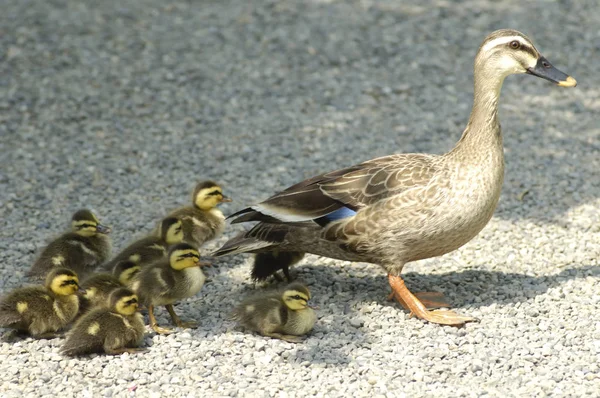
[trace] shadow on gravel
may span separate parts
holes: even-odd
[[[454,308],[463,306],[482,307],[494,304],[504,304],[526,301],[546,293],[549,289],[559,286],[569,280],[590,277],[600,277],[600,267],[583,265],[580,267],[564,268],[559,273],[551,275],[535,276],[524,274],[472,269],[458,272],[451,272],[443,274],[423,274],[412,272],[402,274],[409,289],[414,292],[427,291],[438,291],[444,293]],[[370,275],[364,272],[350,274],[341,268],[320,265],[308,267],[301,267],[297,270],[301,276],[312,288],[316,300],[322,287],[335,293],[331,300],[341,300],[336,304],[345,304],[348,309],[357,304],[370,301],[387,303],[386,297],[390,290],[386,276],[382,274]]]

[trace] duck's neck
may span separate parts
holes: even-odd
[[[498,101],[505,76],[491,73],[484,68],[478,68],[476,64],[474,79],[474,99],[472,111],[467,126],[455,148],[450,152],[457,155],[474,152],[486,152],[490,149],[502,150],[502,139],[499,122],[497,117]]]

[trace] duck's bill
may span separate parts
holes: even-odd
[[[96,229],[96,230],[98,233],[107,234],[111,232],[111,228],[107,226],[105,226],[101,224],[97,224]]]
[[[544,56],[540,56],[537,61],[536,65],[533,67],[527,68],[527,73],[531,74],[538,77],[548,80],[557,84],[563,87],[574,87],[577,83],[575,79],[559,70],[550,64]]]
[[[86,290],[80,287],[78,287],[77,294],[80,295],[84,296],[87,293]]]
[[[233,201],[230,197],[223,195],[221,201],[222,202],[231,202]]]

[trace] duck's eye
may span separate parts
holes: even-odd
[[[520,48],[521,44],[519,41],[515,40],[510,42],[510,46],[512,49],[516,49]]]

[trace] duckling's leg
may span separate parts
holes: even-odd
[[[269,337],[278,339],[286,341],[292,343],[299,343],[303,341],[304,339],[299,336],[290,335],[286,335],[278,333],[263,333],[263,335]]]
[[[158,326],[156,319],[154,315],[154,306],[149,304],[148,308],[148,312],[149,316],[150,326],[156,333],[161,334],[171,334],[173,331],[167,328],[163,328]]]
[[[388,274],[388,279],[391,287],[399,301],[408,307],[412,315],[430,322],[445,325],[460,326],[468,322],[477,321],[477,319],[475,318],[464,316],[448,310],[439,310],[429,311],[423,303],[409,291],[401,277]]]
[[[62,333],[54,332],[45,332],[47,333],[38,334],[31,337],[34,337],[36,339],[52,339],[62,337],[63,335]]]
[[[444,299],[444,295],[439,292],[418,292],[413,294],[421,303],[425,305],[427,309],[449,308],[450,304]],[[397,297],[396,293],[393,291],[387,297],[387,301],[391,301],[395,299],[400,303],[405,310],[410,311],[410,309],[407,304],[403,301],[401,297]]]
[[[106,354],[111,355],[119,355],[126,352],[131,354],[142,353],[147,351],[147,349],[143,348],[130,348],[124,347],[113,349],[114,348],[105,347],[105,350]]]
[[[188,328],[195,328],[199,325],[197,323],[193,321],[187,322],[183,322],[178,316],[175,312],[172,305],[166,305],[165,307],[169,313],[171,317],[173,324],[177,326],[177,327]]]
[[[293,281],[293,279],[290,274],[289,267],[288,265],[284,265],[282,269],[283,272],[288,283]]]
[[[8,343],[11,343],[22,337],[26,336],[26,334],[19,330],[10,330],[2,335],[1,340]]]

